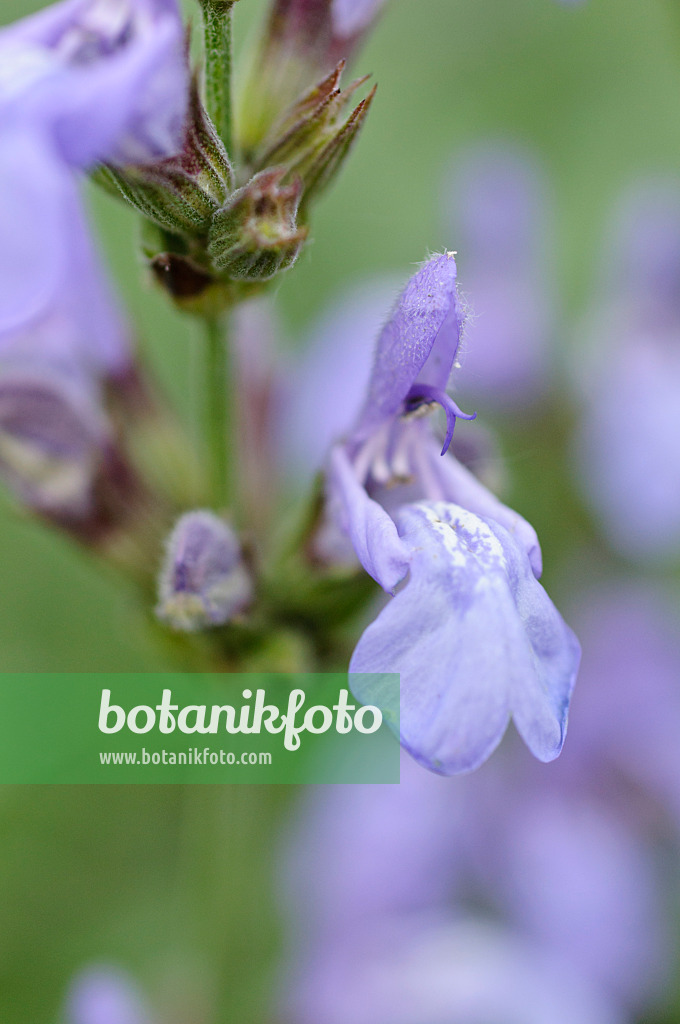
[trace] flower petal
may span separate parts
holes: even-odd
[[[60,367],[70,373],[100,376],[122,372],[131,360],[127,334],[94,248],[72,173],[48,150],[34,130],[18,130],[4,139],[0,155],[0,188],[6,200],[0,208],[0,236],[13,242],[2,248],[0,259],[0,278],[5,284],[0,297],[0,358],[3,362],[29,359]]]
[[[337,445],[331,450],[328,485],[329,491],[328,498],[331,509],[350,537],[358,558],[367,572],[388,592],[392,592],[408,571],[408,550],[399,537],[395,524],[386,511],[376,502],[371,499],[357,478],[343,445]]]
[[[50,159],[48,149],[34,133],[11,128],[4,131],[0,154],[0,237],[3,241],[0,253],[0,277],[2,284],[0,303],[0,334],[13,329],[29,316],[40,314],[53,298],[67,257],[66,226],[64,222],[63,205],[69,201],[73,187],[68,176],[58,163]]]
[[[539,579],[542,572],[542,555],[538,538],[534,529],[521,515],[501,502],[464,466],[452,456],[441,456],[435,441],[423,448],[430,465],[430,469],[437,477],[444,499],[462,506],[477,515],[490,519],[501,525],[526,552],[535,577]]]
[[[362,635],[349,665],[352,673],[399,672],[401,677],[401,743],[425,766],[444,775],[470,771],[479,766],[499,743],[511,714],[531,752],[543,762],[559,755],[565,735],[568,704],[580,657],[578,642],[535,579],[524,551],[498,523],[480,518],[446,502],[406,506],[397,517],[401,538],[411,551],[410,580]],[[363,679],[355,696],[365,702],[372,702],[370,687]]]

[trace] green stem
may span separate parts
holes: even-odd
[[[210,496],[213,507],[220,510],[229,504],[228,441],[229,426],[228,397],[228,346],[226,334],[226,316],[210,318],[206,320],[205,427],[205,433],[209,471]]]
[[[229,154],[233,159],[231,83],[232,59],[232,10],[235,0],[218,3],[213,0],[203,0],[203,6],[206,72],[206,102],[207,110]]]

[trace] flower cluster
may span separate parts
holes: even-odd
[[[357,562],[391,597],[360,638],[349,665],[357,698],[381,705],[380,674],[400,673],[400,705],[383,708],[405,748],[425,767],[444,775],[474,770],[493,752],[511,717],[535,757],[547,762],[560,754],[580,652],[577,642],[540,585],[541,550],[533,527],[496,497],[451,451],[455,423],[476,418],[460,409],[447,389],[458,360],[465,318],[453,252],[431,257],[410,280],[380,332],[363,406],[358,388],[348,388],[341,400],[358,410],[355,420],[318,428],[333,439],[324,461],[324,483],[292,577],[286,578],[285,541],[271,538],[272,497],[261,473],[249,472],[273,410],[274,389],[240,344],[233,344],[235,423],[226,389],[225,314],[294,263],[309,234],[309,207],[340,169],[365,119],[375,90],[350,110],[363,78],[342,89],[340,76],[383,4],[316,0],[274,0],[239,117],[231,113],[231,0],[203,0],[204,68],[192,70],[175,0],[68,0],[0,35],[3,215],[2,275],[7,286],[0,304],[0,467],[6,480],[32,508],[89,541],[112,524],[129,528],[121,550],[144,579],[174,518],[159,581],[158,618],[182,633],[210,630],[217,664],[243,667],[293,622],[308,628],[299,645],[330,646],[329,633],[345,612],[359,612],[372,595],[358,580]],[[143,458],[124,403],[144,379],[88,236],[77,179],[86,172],[142,214],[144,251],[153,273],[178,305],[198,316],[207,329],[206,440],[195,496],[189,503],[171,477],[156,494],[158,436]],[[331,598],[331,622],[310,624],[318,595],[352,548],[347,605],[340,585]],[[229,489],[228,427],[249,440],[241,478]],[[446,426],[439,438],[430,414],[442,410]],[[509,203],[508,233],[522,234]]]

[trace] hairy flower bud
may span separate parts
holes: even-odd
[[[168,540],[166,554],[159,581],[159,603],[155,613],[175,629],[192,632],[208,627],[223,625],[243,611],[251,601],[253,594],[252,581],[242,561],[240,544],[232,529],[213,512],[200,510],[187,513],[178,521]]]
[[[307,236],[307,229],[297,225],[297,214],[301,193],[301,183],[296,181],[288,185],[281,185],[286,172],[286,168],[274,167],[256,174],[248,184],[234,193],[226,205],[214,217],[210,233],[208,250],[215,267],[235,278],[265,280],[293,265]]]

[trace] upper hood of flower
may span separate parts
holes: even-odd
[[[361,441],[372,434],[381,424],[400,413],[413,386],[420,384],[443,391],[447,386],[459,347],[464,316],[456,288],[456,266],[453,252],[432,257],[409,281],[379,337],[366,401],[352,435],[353,440]]]

